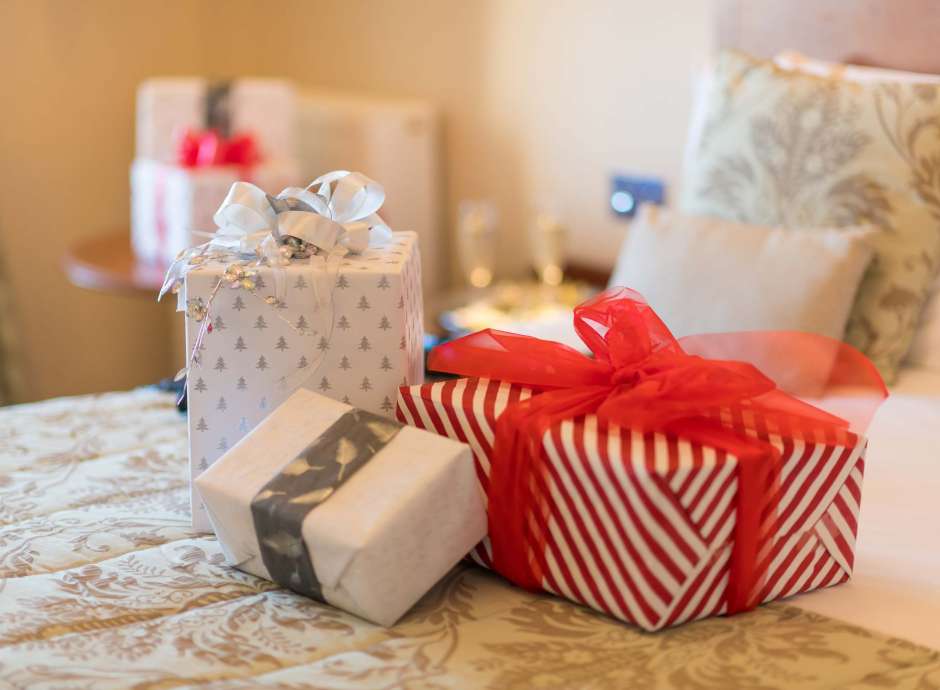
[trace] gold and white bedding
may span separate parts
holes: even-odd
[[[143,390],[53,401],[0,410],[0,688],[206,688],[216,690],[251,688],[391,688],[416,689],[463,688],[688,688],[693,690],[747,688],[940,688],[940,653],[803,610],[791,604],[773,604],[741,616],[706,620],[651,635],[558,599],[517,590],[486,571],[461,565],[394,628],[383,629],[225,566],[215,539],[189,531],[185,423],[166,394]]]

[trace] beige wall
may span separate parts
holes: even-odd
[[[611,218],[605,204],[609,172],[616,169],[661,175],[672,185],[677,178],[689,106],[691,70],[706,55],[710,28],[707,0],[590,0],[492,0],[468,1],[364,0],[287,2],[159,2],[0,0],[0,229],[0,247],[13,287],[28,382],[23,399],[132,386],[174,371],[168,339],[169,310],[144,299],[92,293],[69,286],[59,270],[60,254],[69,243],[127,223],[127,167],[133,154],[133,101],[135,84],[149,75],[190,73],[284,75],[305,83],[379,94],[429,97],[444,111],[445,187],[448,219],[460,198],[491,197],[502,211],[501,268],[506,275],[525,270],[525,223],[536,207],[550,208],[565,218],[573,230],[572,254],[578,259],[609,266],[625,226]]]

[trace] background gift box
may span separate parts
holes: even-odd
[[[186,167],[153,159],[139,158],[131,165],[131,241],[135,255],[145,261],[168,264],[182,251],[203,241],[198,233],[211,231],[214,227],[212,217],[231,185],[238,180],[249,180],[273,196],[298,180],[298,165],[289,159],[261,163],[245,168],[229,165],[194,167]]]

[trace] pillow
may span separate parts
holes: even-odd
[[[884,230],[871,238],[876,254],[858,292],[847,326],[846,340],[867,354],[890,383],[909,347],[928,288],[934,277],[940,254],[940,85],[924,83],[854,82],[781,69],[773,63],[734,53],[722,53],[716,61],[712,85],[705,104],[705,127],[684,170],[680,206],[685,212],[765,225],[806,228],[872,224]]]
[[[627,286],[639,291],[677,337],[702,333],[756,330],[795,330],[822,334],[841,340],[858,287],[874,253],[868,243],[874,231],[869,228],[799,230],[756,226],[710,218],[689,216],[647,204],[640,208],[620,253],[610,284]]]
[[[843,64],[828,62],[806,57],[797,53],[790,52],[777,55],[773,60],[781,67],[844,80],[862,82],[880,81],[913,82],[940,84],[940,75],[936,75]],[[940,275],[928,286],[928,296],[916,329],[906,361],[912,364],[940,371]]]

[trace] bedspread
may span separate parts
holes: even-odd
[[[225,690],[248,688],[472,688],[618,688],[749,688],[940,688],[940,653],[816,614],[787,603],[775,603],[736,617],[709,619],[651,635],[561,600],[515,589],[488,571],[460,565],[393,628],[386,630],[227,567],[215,539],[189,531],[185,425],[168,395],[150,390],[54,400],[0,410],[0,688],[202,688]]]

